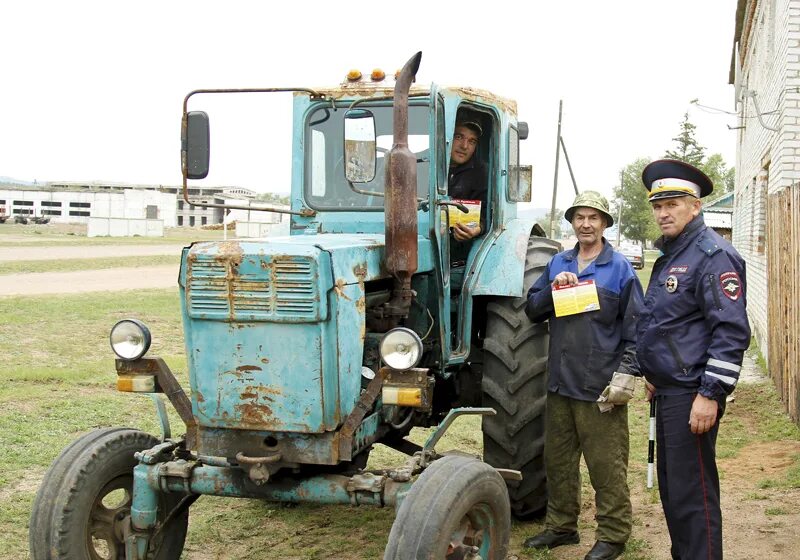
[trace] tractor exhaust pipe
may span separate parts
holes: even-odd
[[[417,229],[417,166],[416,155],[408,148],[408,100],[410,88],[420,64],[422,53],[418,51],[403,67],[396,81],[394,94],[393,133],[393,146],[386,156],[385,193],[385,217],[386,261],[387,271],[395,278],[391,299],[385,306],[383,315],[392,326],[396,326],[399,320],[407,317],[413,296],[411,288],[411,278],[416,271],[418,262]]]

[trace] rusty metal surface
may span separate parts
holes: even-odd
[[[394,145],[386,155],[385,201],[386,221],[386,268],[390,274],[400,281],[408,280],[417,270],[417,249],[416,156],[408,147],[408,91],[421,61],[421,53],[417,53],[404,66],[396,83],[394,94],[393,139]]]
[[[388,368],[381,368],[368,385],[366,389],[361,395],[354,408],[343,424],[339,432],[339,456],[345,460],[350,460],[353,456],[353,436],[366,415],[370,412],[380,394],[384,379],[388,372]]]
[[[186,445],[188,450],[196,448],[197,432],[197,422],[193,414],[191,401],[163,359],[156,357],[148,357],[133,361],[116,360],[116,367],[118,374],[129,374],[144,373],[156,375],[158,387],[167,397],[186,426]]]

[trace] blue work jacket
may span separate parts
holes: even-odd
[[[529,318],[534,322],[550,321],[549,369],[548,390],[576,400],[595,401],[610,381],[614,371],[640,376],[635,354],[636,325],[642,301],[642,287],[628,260],[603,239],[603,249],[593,263],[578,274],[578,245],[553,257],[540,277],[529,290],[526,311]],[[600,310],[555,318],[552,294],[552,283],[556,275],[563,271],[571,272],[577,275],[580,281],[594,280],[598,294]]]
[[[705,224],[701,214],[692,220],[678,237],[670,240],[662,238],[655,244],[663,253],[655,262],[638,327],[637,354],[642,373],[656,388],[658,394],[679,394],[697,392],[706,397],[720,400],[732,392],[738,379],[744,353],[749,344],[751,334],[746,311],[744,260],[728,242]]]

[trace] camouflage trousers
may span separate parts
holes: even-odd
[[[628,413],[627,406],[616,406],[609,412],[601,413],[596,403],[576,400],[550,392],[547,398],[545,437],[545,462],[547,478],[548,500],[546,528],[558,531],[576,531],[581,501],[580,457],[583,455],[595,493],[597,530],[595,539],[615,543],[625,543],[631,534],[632,522],[632,509],[627,481],[627,471],[629,450]]]

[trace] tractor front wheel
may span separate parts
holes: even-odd
[[[58,559],[81,560],[120,560],[125,558],[123,524],[129,515],[132,501],[133,469],[138,463],[133,453],[154,447],[160,440],[139,430],[114,428],[93,431],[83,436],[64,449],[47,472],[33,504],[29,534],[32,560]],[[152,558],[160,560],[178,558],[182,551],[188,524],[188,508],[173,517],[168,525],[161,530],[156,542],[151,545]],[[183,496],[174,494],[162,494],[159,503],[159,523],[163,522],[171,510],[177,506]]]
[[[510,532],[510,507],[507,489],[504,480],[492,467],[472,457],[447,456],[433,462],[419,477],[403,501],[391,530],[383,560],[430,560],[471,558],[473,553],[485,560],[505,560]]]

